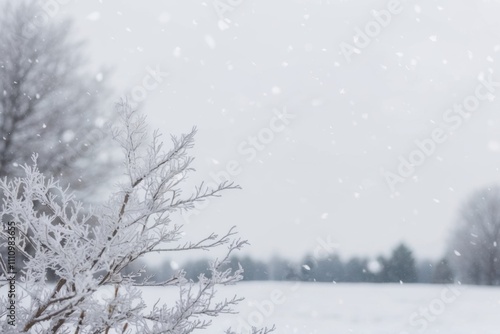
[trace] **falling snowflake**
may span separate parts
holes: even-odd
[[[272,87],[272,93],[273,95],[277,95],[281,93],[281,88],[277,86],[273,86],[275,87]]]
[[[94,12],[93,12],[86,17],[88,21],[89,20],[91,21],[95,21],[99,20],[100,16],[100,12],[96,11]]]
[[[208,45],[211,50],[215,49],[216,45],[214,38],[210,35],[206,35],[205,37],[205,41],[207,45]]]
[[[179,47],[175,47],[174,51],[173,52],[174,57],[179,58],[181,55],[181,48]]]
[[[177,262],[172,260],[171,262],[170,260],[170,266],[172,270],[178,270],[180,266],[179,265]]]

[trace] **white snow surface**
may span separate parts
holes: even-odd
[[[498,334],[500,330],[500,287],[486,287],[454,285],[388,284],[355,284],[272,282],[241,282],[236,285],[219,288],[216,299],[231,298],[236,294],[246,299],[237,306],[238,314],[223,315],[213,319],[213,324],[205,330],[195,332],[202,334],[223,334],[226,329],[230,327],[238,333],[245,334],[249,333],[249,325],[264,326],[276,326],[275,334],[414,334],[418,333],[447,334]],[[159,300],[158,306],[164,303],[171,305],[178,300],[178,290],[174,287],[143,287],[143,298],[150,309]],[[113,287],[109,286],[99,291],[101,297],[111,296]],[[5,286],[0,291],[5,296]]]
[[[500,288],[452,285],[388,284],[353,284],[270,282],[243,282],[233,286],[220,288],[219,297],[230,297],[235,294],[246,298],[239,306],[237,315],[225,315],[214,319],[213,325],[200,333],[221,333],[230,326],[235,330],[239,327],[241,333],[247,333],[245,324],[262,324],[266,326],[276,325],[276,334],[298,333],[303,334],[328,334],[339,333],[374,334],[403,334],[426,333],[455,334],[498,334],[500,330]],[[176,297],[175,289],[145,288],[143,294],[148,304],[154,304],[161,295],[163,300],[168,302],[169,296]],[[279,303],[272,303],[273,296]]]

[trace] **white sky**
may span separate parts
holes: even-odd
[[[222,232],[234,224],[251,245],[246,251],[257,258],[267,258],[275,252],[293,259],[315,249],[319,239],[335,241],[344,256],[385,254],[400,241],[408,242],[419,258],[441,256],[460,205],[474,189],[499,181],[500,137],[499,100],[482,101],[476,111],[416,170],[415,177],[398,186],[399,196],[392,196],[381,170],[397,171],[399,155],[406,157],[416,149],[414,141],[429,138],[433,129],[442,125],[445,111],[473,94],[481,76],[491,74],[500,81],[497,69],[500,46],[500,1],[403,1],[401,14],[392,15],[390,23],[348,63],[338,47],[343,42],[352,44],[356,26],[362,29],[375,18],[370,11],[386,9],[390,1],[334,1],[246,0],[224,15],[231,22],[222,26],[212,1],[141,1],[81,0],[62,5],[53,19],[69,14],[75,18],[78,34],[88,40],[88,52],[93,64],[114,68],[110,79],[118,94],[127,93],[147,75],[146,67],[158,68],[170,74],[158,88],[150,92],[142,106],[152,123],[166,134],[187,132],[194,124],[199,128],[194,156],[199,180],[224,169],[228,161],[238,161],[242,171],[233,179],[243,187],[243,191],[232,191],[213,201],[186,227],[190,236],[214,230]],[[274,109],[285,109],[297,117],[282,131],[274,133],[274,137],[255,158],[239,152],[238,147],[270,125]]]

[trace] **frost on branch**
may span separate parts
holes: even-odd
[[[183,195],[180,185],[191,171],[192,158],[186,153],[193,145],[196,129],[180,137],[172,137],[172,148],[164,150],[160,134],[155,131],[148,145],[145,118],[124,102],[118,106],[122,125],[113,130],[114,139],[123,147],[125,180],[107,202],[99,208],[87,208],[77,201],[69,189],[63,189],[57,180],[42,175],[37,168],[37,156],[33,155],[33,165],[24,165],[24,177],[0,180],[1,210],[2,222],[15,221],[17,230],[16,247],[27,259],[18,276],[21,299],[17,303],[17,326],[14,332],[44,333],[167,333],[184,334],[208,327],[213,316],[234,312],[233,306],[242,300],[237,297],[221,300],[216,299],[216,286],[234,284],[242,279],[242,268],[234,272],[223,269],[231,254],[245,245],[247,241],[236,238],[234,228],[221,235],[211,234],[202,240],[183,242],[181,238],[182,226],[171,221],[172,213],[194,208],[195,202],[219,195],[223,190],[239,188],[231,183],[223,183],[213,189],[200,185],[189,195]],[[227,246],[226,256],[210,264],[210,278],[200,274],[198,282],[188,281],[181,270],[165,282],[152,282],[146,272],[139,271],[122,276],[123,268],[150,252],[165,253],[201,249],[208,250],[219,246]],[[156,305],[148,310],[142,298],[140,286],[177,286],[179,293],[178,300],[165,305]],[[114,288],[111,298],[99,298],[98,290],[109,284]],[[0,319],[5,319],[8,300],[3,295],[0,300]],[[47,283],[47,270],[53,270],[59,278],[54,286]],[[7,274],[6,259],[0,260],[0,273],[4,286]],[[1,333],[12,332],[12,327],[2,321]],[[5,248],[8,235],[1,231],[1,247]],[[254,333],[269,333],[272,329],[253,329]]]

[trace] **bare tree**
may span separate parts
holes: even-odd
[[[456,270],[458,279],[466,283],[493,285],[499,285],[500,279],[500,186],[496,185],[475,192],[465,204],[461,210],[455,232],[452,237],[450,244],[450,259]]]
[[[122,148],[124,155],[124,181],[105,204],[95,210],[87,209],[53,178],[44,176],[37,167],[37,157],[33,156],[33,164],[22,167],[25,176],[0,180],[0,190],[4,194],[1,216],[11,222],[19,237],[13,242],[9,230],[1,232],[5,245],[13,245],[27,257],[26,266],[18,275],[24,289],[17,302],[16,331],[6,320],[1,324],[2,332],[64,333],[70,331],[77,333],[94,333],[123,332],[187,334],[210,325],[210,317],[225,313],[234,313],[233,308],[241,299],[237,297],[220,300],[215,299],[216,286],[233,284],[242,279],[242,267],[235,271],[223,268],[232,253],[245,245],[247,241],[236,238],[234,228],[221,235],[213,234],[194,242],[182,240],[182,226],[171,222],[173,213],[193,209],[195,203],[219,195],[224,190],[240,188],[224,181],[213,190],[202,185],[195,188],[191,195],[182,195],[180,185],[193,170],[191,164],[193,160],[186,152],[192,147],[196,129],[180,137],[172,137],[172,148],[165,153],[159,132],[155,131],[149,143],[144,117],[123,103],[118,106],[122,124],[113,131],[113,136]],[[200,274],[197,283],[187,280],[182,270],[164,282],[155,282],[142,270],[127,274],[121,272],[126,266],[149,253],[167,253],[197,250],[207,250],[223,245],[227,246],[226,256],[209,264],[210,277]],[[151,311],[147,311],[138,286],[178,286],[180,299],[170,305],[154,306]],[[113,298],[102,301],[95,294],[106,285],[114,286]],[[3,277],[12,278],[10,259],[2,259],[0,268]],[[60,278],[53,288],[46,283],[47,268],[54,270]],[[0,297],[0,318],[7,315],[10,299],[5,295]],[[270,333],[268,329],[254,329],[253,333]],[[32,254],[25,251],[28,245],[35,250]],[[142,283],[137,283],[137,277],[143,277]]]
[[[71,182],[75,190],[87,190],[96,188],[108,173],[110,160],[105,154],[105,148],[110,141],[104,138],[102,129],[107,116],[102,112],[103,104],[108,93],[101,75],[91,75],[82,56],[82,44],[70,41],[71,25],[69,21],[47,20],[40,24],[40,18],[41,8],[37,2],[21,0],[4,4],[0,16],[0,177],[18,175],[20,169],[15,167],[28,163],[33,152],[37,152],[39,157],[37,164],[40,171],[58,176],[64,184]]]

